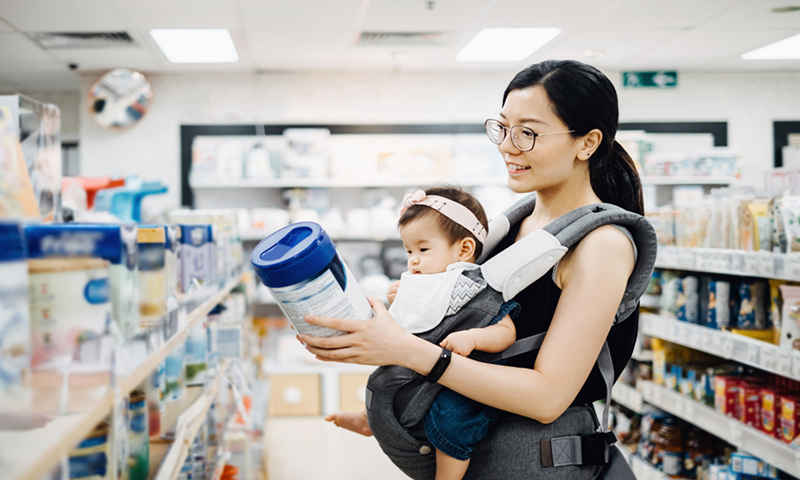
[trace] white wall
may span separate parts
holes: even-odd
[[[86,175],[137,174],[150,179],[159,179],[170,186],[170,194],[148,200],[150,208],[174,206],[180,203],[180,125],[206,123],[479,123],[498,112],[503,90],[515,72],[503,73],[441,74],[382,73],[340,74],[319,73],[309,74],[168,75],[151,77],[155,93],[154,107],[141,124],[126,132],[105,131],[96,126],[81,107],[80,134],[82,173]],[[729,125],[729,145],[742,152],[742,171],[745,184],[762,185],[763,170],[772,166],[772,120],[800,119],[800,73],[680,73],[679,88],[673,91],[623,90],[619,85],[619,72],[607,72],[619,90],[621,121],[727,121]],[[85,99],[93,78],[82,78],[81,99]]]

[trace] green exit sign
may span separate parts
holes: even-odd
[[[678,75],[676,71],[625,71],[623,74],[623,86],[626,88],[676,88],[678,81]]]

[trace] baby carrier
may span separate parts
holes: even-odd
[[[418,336],[437,344],[453,331],[486,327],[497,313],[502,303],[511,299],[550,270],[568,250],[594,229],[604,225],[615,225],[632,240],[636,257],[635,266],[615,318],[615,324],[626,320],[635,309],[651,278],[656,255],[656,235],[650,223],[641,216],[610,204],[596,204],[577,209],[557,219],[542,229],[532,232],[489,260],[482,262],[510,229],[533,211],[536,197],[532,193],[491,222],[479,268],[464,271],[471,300],[456,313],[447,317],[433,329]],[[510,413],[502,417],[475,450],[465,479],[594,479],[600,475],[615,480],[635,478],[615,444],[616,438],[608,429],[608,407],[615,375],[607,342],[596,361],[606,385],[606,404],[600,424],[591,406],[572,406],[554,422],[546,424]],[[426,382],[424,377],[409,369],[397,366],[383,366],[372,373],[367,384],[366,403],[370,428],[384,452],[402,471],[415,480],[433,479],[435,475],[435,456],[432,448],[424,439],[423,418],[443,386]],[[546,332],[518,340],[504,352],[497,354],[475,352],[469,357],[486,362],[493,362],[538,349],[545,336]]]

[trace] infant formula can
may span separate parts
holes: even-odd
[[[22,230],[19,224],[11,222],[1,222],[0,227],[0,296],[0,394],[20,386],[23,373],[31,367],[31,337],[28,295],[28,268],[25,257],[25,251]]]
[[[99,258],[110,262],[109,271],[112,317],[126,339],[132,338],[138,331],[139,323],[138,287],[136,229],[136,225],[84,224],[71,223],[52,225],[34,225],[26,227],[25,231],[28,250],[28,258],[35,259],[60,258]]]
[[[325,327],[312,326],[306,323],[302,317],[309,314],[337,318],[367,320],[373,317],[373,310],[349,269],[339,255],[333,242],[320,225],[312,222],[300,222],[280,229],[259,243],[251,255],[251,261],[257,274],[278,301],[279,306],[298,332],[314,336],[328,337],[343,334],[343,332]]]
[[[108,441],[109,425],[105,422],[98,424],[89,436],[78,444],[76,448],[69,452],[69,479],[81,479],[102,480],[108,478]]]
[[[84,363],[95,363],[102,360],[101,338],[107,330],[111,316],[109,276],[109,261],[95,258],[69,259],[31,259],[28,263],[29,270],[31,326],[33,346],[32,365],[34,369],[57,367],[61,359],[68,358]]]
[[[163,316],[167,311],[167,292],[168,286],[166,262],[166,238],[165,229],[161,226],[150,225],[138,227],[137,235],[138,249],[139,287],[140,291],[139,300],[140,312],[142,316]]]

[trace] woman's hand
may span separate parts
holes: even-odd
[[[399,280],[390,285],[387,290],[387,298],[389,303],[391,304],[394,302],[399,289],[400,284]]]
[[[327,327],[344,331],[349,334],[332,337],[314,337],[306,335],[298,335],[298,339],[306,345],[306,349],[317,356],[318,360],[379,366],[388,365],[398,365],[403,366],[422,372],[427,364],[428,372],[438,357],[439,348],[409,333],[392,318],[381,301],[373,297],[366,296],[376,314],[370,321],[327,318],[315,316],[307,316],[303,319],[309,324]]]

